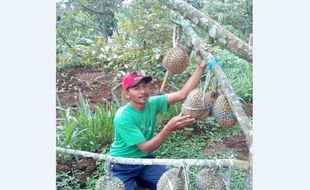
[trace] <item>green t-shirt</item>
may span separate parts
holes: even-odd
[[[112,145],[110,149],[109,155],[118,157],[133,158],[142,158],[148,155],[141,151],[136,145],[141,143],[150,139],[154,136],[156,123],[156,117],[158,113],[168,111],[168,95],[161,95],[159,96],[153,96],[149,98],[143,110],[137,110],[132,107],[130,103],[118,109],[115,115],[114,122],[114,140]]]

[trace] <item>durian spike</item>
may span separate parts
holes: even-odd
[[[164,90],[164,88],[166,84],[169,73],[169,71],[166,71],[166,73],[162,84],[160,90],[161,95],[162,94]]]

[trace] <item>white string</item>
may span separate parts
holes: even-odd
[[[173,30],[173,47],[174,49],[177,45],[176,38],[176,27],[178,26],[175,26]]]
[[[205,85],[203,91],[203,98],[202,96],[203,100],[203,108],[205,108],[205,96],[207,89],[208,81],[209,77],[211,77],[210,71],[208,71],[205,77]]]
[[[189,107],[184,104],[181,105],[186,109],[196,111],[200,111],[209,109],[209,108],[213,105],[209,102],[208,106],[205,108],[197,108]]]
[[[184,172],[185,184],[186,190],[189,190],[188,187],[190,183],[189,184],[189,179],[188,172],[186,172],[190,169],[188,169],[185,163],[183,163],[182,166],[184,168]]]
[[[224,178],[224,182],[226,186],[226,189],[229,190],[230,190],[231,175],[233,163],[232,160],[234,157],[234,155],[232,155],[231,154],[230,159],[231,166],[228,166],[228,168],[226,172],[226,174]]]
[[[224,178],[224,182],[226,186],[226,189],[229,190],[230,190],[230,186],[231,176],[232,168],[230,167],[229,166],[226,172],[226,174]]]
[[[190,167],[188,166],[187,165],[186,169],[188,172],[189,173],[195,177],[196,178],[197,178],[199,177],[200,176],[192,172],[188,169]]]

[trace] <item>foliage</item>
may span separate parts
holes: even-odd
[[[253,90],[253,70],[252,65],[251,65],[246,61],[241,59],[230,52],[228,50],[219,48],[220,47],[215,47],[214,50],[214,55],[218,61],[219,60],[220,60],[223,70],[224,71],[226,76],[229,80],[235,92],[238,97],[245,102],[252,102]]]
[[[69,1],[65,5],[57,2],[57,27],[56,46],[57,70],[69,65],[80,66],[99,66],[104,68],[105,72],[114,75],[116,81],[126,72],[138,70],[156,77],[163,78],[165,71],[162,65],[163,54],[172,46],[172,33],[174,25],[171,21],[176,14],[169,10],[158,1],[146,0],[137,0],[127,7],[121,6],[120,1],[100,1],[96,0],[84,1]],[[58,103],[58,108],[62,121],[57,126],[56,132],[57,146],[96,152],[102,152],[101,147],[111,144],[113,136],[113,120],[115,112],[115,108],[125,104],[124,99],[112,105],[105,106],[101,105],[93,108],[80,95],[80,104],[77,110],[70,108],[64,108]],[[207,120],[197,122],[196,129],[202,132],[198,135],[193,135],[193,129],[189,128],[172,134],[156,152],[159,158],[227,158],[234,155],[233,151],[223,151],[212,154],[201,154],[205,145],[211,145],[226,137],[241,133],[240,125],[224,130],[217,127],[213,118]],[[192,0],[188,2],[207,13],[233,33],[245,41],[252,32],[252,0],[246,0],[206,1]],[[228,51],[220,48],[209,38],[206,32],[196,28],[200,37],[213,46],[213,55],[223,63],[222,68],[229,79],[237,95],[244,101],[252,101],[253,81],[252,66]],[[97,171],[86,181],[86,187],[82,188],[74,177],[68,173],[57,173],[57,189],[94,189],[94,185],[99,176],[104,175],[103,162],[97,162]],[[191,63],[185,72],[180,75],[169,75],[169,85],[176,89],[180,88],[186,78],[190,77],[197,64],[191,55]],[[234,168],[232,172],[231,189],[243,189],[246,172]],[[172,117],[180,113],[180,103],[170,107],[169,112],[159,115],[157,120],[159,129]],[[110,2],[109,10],[113,11],[114,17],[107,20],[84,8],[80,3],[99,11],[103,11],[102,3]],[[109,22],[109,38],[105,38],[99,30],[103,21]],[[185,35],[180,43],[185,45],[188,39]],[[215,80],[210,87],[215,87]],[[198,167],[194,172],[198,171]]]
[[[156,73],[155,68],[162,67],[160,63],[162,48],[166,49],[171,37],[170,31],[172,31],[168,11],[163,5],[156,1],[144,1],[138,0],[129,7],[116,7],[123,10],[118,12],[115,11],[115,17],[118,21],[118,35],[114,34],[108,41],[99,36],[97,31],[92,28],[86,27],[82,27],[74,21],[79,20],[85,23],[92,22],[93,17],[88,16],[80,9],[74,7],[74,9],[64,8],[59,3],[57,6],[57,16],[63,18],[57,22],[57,68],[62,67],[67,64],[74,65],[96,64],[102,66],[109,71],[117,72],[123,70],[147,70],[152,67],[151,72]]]
[[[114,107],[110,106],[105,107],[101,105],[95,107],[95,111],[93,112],[90,107],[89,103],[80,96],[79,99],[80,105],[77,111],[72,111],[70,107],[66,109],[61,108],[59,109],[63,122],[57,126],[56,132],[57,146],[70,148],[74,149],[87,150],[94,152],[98,152],[102,146],[105,146],[111,144],[113,137],[113,119],[116,111]]]
[[[85,185],[83,187],[81,184],[75,177],[70,174],[73,171],[69,172],[58,172],[56,175],[56,188],[59,190],[77,190],[84,189],[91,190],[95,189],[95,185],[98,178],[106,174],[105,173],[104,167],[105,169],[105,162],[101,160],[97,160],[96,163],[96,167],[97,169],[93,172],[91,176],[88,177]],[[74,168],[74,166],[72,170],[76,169]]]
[[[188,3],[197,9],[201,9],[202,8],[204,4],[202,0],[186,0],[187,4]]]
[[[252,0],[227,0],[223,1],[213,1],[207,2],[205,6],[202,10],[206,12],[215,20],[219,23],[221,24],[227,29],[243,40],[247,42],[250,34],[253,33],[253,27],[252,29],[253,21],[252,4],[253,4]]]
[[[233,169],[232,171],[230,185],[230,189],[233,190],[238,190],[245,189],[245,185],[247,174],[244,170],[238,169]]]

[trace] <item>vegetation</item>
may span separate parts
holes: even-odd
[[[106,106],[100,105],[95,107],[93,112],[88,102],[80,95],[80,105],[77,111],[73,111],[70,107],[66,109],[58,107],[59,112],[61,115],[61,121],[56,128],[57,146],[81,150],[87,150],[93,152],[102,152],[101,148],[112,143],[113,137],[113,120],[116,110],[115,106]]]
[[[57,1],[56,5],[57,15],[57,34],[56,38],[57,48],[56,54],[57,70],[84,66],[104,68],[105,72],[114,77],[114,81],[119,80],[125,72],[137,70],[159,78],[163,78],[165,71],[162,65],[163,54],[172,46],[172,32],[175,25],[171,21],[178,15],[164,6],[158,1],[146,0],[136,0],[129,4],[125,4],[122,0],[113,1],[109,0],[102,1],[96,0],[87,1],[83,0],[74,1],[68,0],[66,1]],[[80,95],[78,109],[62,106],[60,101],[57,102],[57,111],[61,117],[56,126],[56,146],[94,152],[106,153],[113,139],[113,119],[117,108],[126,102],[114,98],[111,104],[94,106]],[[194,127],[172,134],[167,140],[165,144],[156,151],[156,155],[160,158],[227,158],[235,156],[233,151],[223,151],[211,154],[203,153],[204,146],[220,142],[223,138],[242,133],[239,125],[225,130],[218,128],[214,120],[210,118],[205,121],[199,121]],[[252,0],[207,1],[197,0],[191,0],[190,3],[201,11],[206,13],[243,40],[247,41],[252,31]],[[242,102],[253,102],[253,77],[252,66],[246,61],[239,58],[230,52],[220,47],[201,29],[196,28],[197,34],[213,47],[213,54],[222,64],[223,70],[233,86],[235,92]],[[84,187],[72,174],[75,170],[74,165],[70,172],[57,172],[56,189],[65,190],[94,189],[95,181],[104,174],[104,162],[96,161],[97,169],[88,179]],[[224,176],[231,174],[230,189],[244,189],[244,181],[247,175],[245,171],[238,169],[234,169],[229,173],[227,168],[222,168],[221,173]],[[197,63],[191,55],[191,63],[188,69],[180,75],[169,75],[169,85],[176,89],[180,88],[185,79],[190,76]],[[180,103],[170,107],[169,112],[158,115],[158,131],[172,117],[180,113]],[[192,182],[200,168],[192,167],[190,176]],[[185,46],[188,40],[187,36],[181,36],[181,45]],[[210,88],[214,89],[217,81],[213,80]],[[194,135],[193,129],[201,133]],[[201,88],[204,82],[202,78]]]

